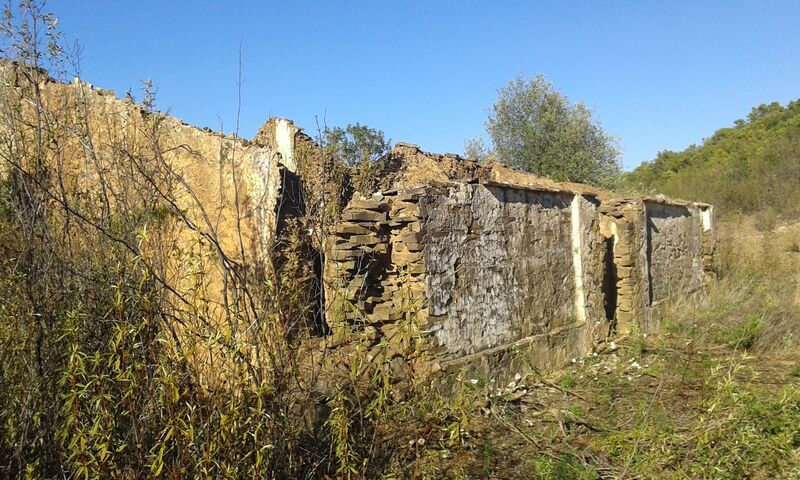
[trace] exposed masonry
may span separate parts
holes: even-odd
[[[326,291],[338,293],[327,298],[326,320],[333,331],[356,331],[383,345],[409,322],[416,322],[424,336],[424,346],[415,353],[418,360],[453,373],[464,367],[496,375],[499,369],[509,372],[526,363],[547,371],[591,350],[592,346],[613,334],[658,331],[658,305],[672,297],[701,291],[711,272],[714,249],[711,205],[654,198],[620,198],[586,187],[541,181],[527,174],[505,175],[501,169],[428,185],[376,193],[370,196],[354,198],[345,209],[340,223],[333,227],[325,252]],[[403,156],[436,161],[438,157],[401,144]],[[397,184],[417,174],[413,165],[405,165]],[[507,179],[527,178],[530,182],[511,182]]]
[[[495,374],[530,365],[548,371],[589,350],[612,334],[659,331],[659,307],[673,297],[700,293],[714,271],[714,214],[711,205],[665,199],[620,197],[585,185],[554,182],[497,164],[477,164],[450,154],[441,155],[422,152],[418,146],[400,143],[383,160],[376,182],[381,191],[351,195],[350,172],[338,180],[327,174],[330,166],[313,140],[287,119],[270,119],[252,140],[244,141],[186,125],[165,115],[160,130],[165,145],[182,145],[165,151],[166,159],[191,193],[175,189],[176,204],[194,223],[212,231],[233,262],[251,262],[266,275],[271,262],[279,263],[286,226],[305,227],[308,264],[302,273],[310,299],[319,313],[311,325],[321,347],[338,348],[355,334],[374,349],[388,349],[394,371],[417,365],[453,373],[464,367]],[[102,158],[114,158],[113,152],[103,150],[118,142],[134,145],[149,142],[142,134],[148,113],[136,105],[79,81],[69,86],[48,80],[40,86],[49,104],[63,104],[69,112],[84,109],[101,122],[91,131]],[[90,190],[98,174],[78,158],[64,174],[66,181]],[[221,316],[226,283],[219,271],[209,270],[208,289],[214,316]],[[349,197],[340,217],[332,226],[318,221],[307,208],[327,209],[339,194]],[[6,88],[15,88],[16,66],[0,63],[0,79]],[[413,348],[395,340],[410,332],[420,335]],[[181,231],[174,241],[192,243],[194,232]],[[177,289],[183,287],[182,265],[174,265]],[[216,208],[209,219],[196,203]]]
[[[320,346],[335,347],[358,334],[375,348],[395,348],[395,364],[417,364],[453,372],[463,367],[513,372],[517,365],[530,364],[547,371],[585,352],[613,333],[658,331],[658,307],[673,297],[701,291],[713,267],[714,243],[713,209],[710,205],[657,198],[621,198],[584,185],[553,182],[497,164],[477,164],[450,154],[427,154],[414,145],[399,143],[386,158],[376,180],[381,192],[363,192],[349,198],[338,221],[330,227],[305,220],[307,203],[332,201],[329,191],[349,191],[349,187],[324,176],[326,165],[313,141],[288,119],[269,120],[251,141],[241,141],[190,126],[166,116],[161,132],[165,143],[187,147],[167,150],[168,160],[194,195],[176,190],[176,203],[197,225],[206,225],[193,197],[216,208],[209,228],[218,233],[219,244],[235,261],[267,264],[281,253],[282,232],[288,224],[308,227],[307,252],[321,252],[322,262],[312,255],[308,290],[321,311],[314,333],[323,337]],[[78,81],[71,86],[49,81],[42,85],[43,95],[78,110],[78,104],[102,120],[92,142],[102,148],[111,141],[146,142],[140,133],[147,117],[140,107]],[[66,176],[89,188],[95,177],[78,160]],[[209,295],[222,306],[223,279],[209,271]],[[421,332],[414,349],[391,341],[409,332]],[[5,63],[0,69],[4,85],[14,86],[15,68]],[[191,241],[188,232],[176,241]]]

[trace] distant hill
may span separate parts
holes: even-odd
[[[661,193],[675,197],[704,201],[717,205],[722,214],[767,212],[785,217],[800,217],[800,99],[783,106],[776,102],[761,105],[752,109],[746,120],[736,120],[733,127],[719,129],[700,145],[693,145],[681,152],[663,151],[652,161],[643,164],[624,176],[623,183],[627,189],[640,193]]]

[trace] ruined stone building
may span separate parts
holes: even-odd
[[[329,282],[341,281],[335,290],[346,298],[329,298],[325,316],[329,324],[349,323],[352,327],[366,329],[379,337],[392,337],[407,311],[414,311],[428,349],[422,355],[436,367],[451,371],[476,368],[485,374],[518,364],[550,370],[591,351],[592,345],[612,335],[659,330],[658,305],[673,297],[701,291],[711,271],[714,250],[713,209],[707,204],[655,198],[624,198],[584,185],[553,182],[497,164],[478,165],[455,156],[427,154],[414,145],[400,144],[389,154],[401,168],[393,174],[389,188],[366,197],[355,197],[345,208],[340,222],[333,227],[326,249],[325,268]],[[346,303],[350,308],[336,308],[335,301]]]
[[[617,196],[585,185],[552,182],[496,163],[479,164],[451,155],[428,154],[415,145],[400,143],[382,160],[372,192],[355,192],[346,179],[320,181],[319,172],[330,170],[314,141],[288,120],[271,119],[252,140],[244,141],[187,125],[172,117],[162,116],[158,139],[169,146],[161,154],[174,178],[170,200],[191,229],[176,232],[176,244],[201,245],[209,238],[215,239],[213,257],[221,264],[262,266],[280,250],[276,242],[292,222],[305,219],[303,234],[315,254],[311,273],[317,310],[315,336],[321,348],[336,348],[350,333],[369,339],[372,345],[392,348],[393,340],[412,330],[417,338],[414,353],[398,348],[399,366],[424,363],[433,371],[455,372],[465,367],[487,372],[527,364],[546,371],[591,351],[593,345],[613,334],[659,330],[659,305],[673,297],[701,291],[711,272],[714,249],[713,207],[706,204],[665,199]],[[51,107],[86,112],[96,128],[82,133],[94,145],[92,155],[80,154],[75,139],[64,138],[61,145],[76,152],[65,174],[66,183],[91,185],[101,179],[134,195],[137,185],[125,176],[113,177],[115,156],[152,141],[147,135],[152,115],[130,102],[77,80],[72,86],[50,81],[41,87]],[[205,268],[217,273],[203,288],[219,299],[208,310],[221,312],[230,284],[226,273],[209,261]],[[163,270],[178,286],[190,279],[180,261]],[[6,97],[15,87],[14,69],[3,68]],[[325,215],[327,221],[314,223],[306,217]]]

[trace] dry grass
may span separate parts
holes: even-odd
[[[800,236],[800,223],[778,224],[770,231],[758,231],[753,217],[744,217],[720,224],[720,246],[718,256],[720,268],[720,281],[712,285],[704,301],[694,307],[702,317],[698,319],[704,333],[714,335],[716,339],[731,346],[764,352],[794,350],[798,348],[800,325],[800,256],[793,247]],[[680,315],[678,304],[673,310],[673,316]]]

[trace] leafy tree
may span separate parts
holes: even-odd
[[[325,128],[322,139],[327,154],[339,165],[343,164],[349,167],[353,167],[352,176],[352,184],[356,191],[366,194],[375,191],[378,185],[377,173],[382,167],[382,162],[378,161],[390,150],[390,141],[384,137],[384,133],[380,130],[356,123],[341,127]]]
[[[540,75],[528,80],[520,76],[499,90],[498,98],[492,107],[486,126],[494,144],[494,149],[500,160],[537,174],[555,179],[596,184],[608,184],[620,174],[619,153],[615,139],[604,132],[599,123],[592,118],[592,112],[582,103],[571,104],[567,98],[553,88],[553,84]]]
[[[348,125],[344,128],[340,127],[326,128],[323,133],[323,140],[329,152],[339,160],[350,166],[356,166],[366,162],[373,162],[387,153],[390,147],[390,141],[384,137],[383,131],[356,123]]]
[[[623,184],[632,191],[643,193],[663,193],[671,196],[706,201],[719,207],[722,213],[774,213],[788,218],[800,216],[800,122],[800,99],[783,106],[776,102],[755,106],[745,120],[735,120],[732,127],[719,129],[700,145],[691,145],[681,152],[663,151],[652,161],[644,163],[623,177]]]
[[[467,140],[464,147],[464,157],[469,160],[480,162],[482,162],[492,156],[492,152],[486,145],[483,139],[479,137],[475,137]]]

